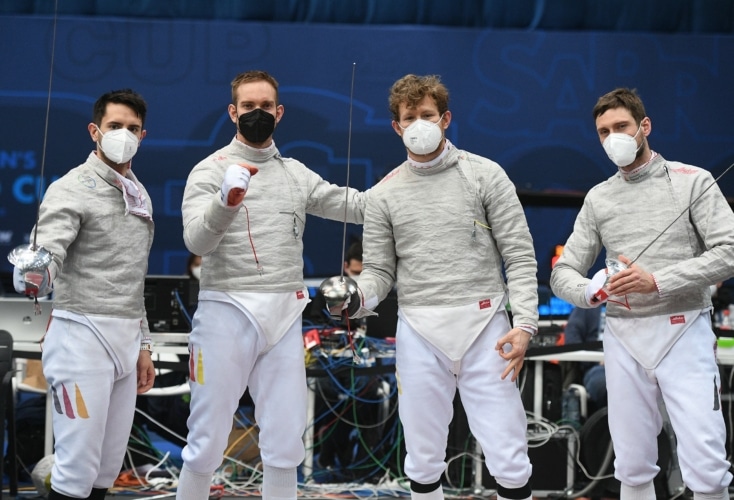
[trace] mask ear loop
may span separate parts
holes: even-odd
[[[636,133],[632,136],[636,141],[636,138],[641,131],[642,123],[642,121],[641,121],[638,127],[638,131],[636,131]],[[644,121],[644,118],[643,119]]]
[[[639,146],[636,147],[635,151],[635,155],[637,155],[641,149],[642,149],[645,144],[645,138],[643,133],[642,139],[639,145]],[[642,122],[640,122],[640,124],[638,128],[638,130],[633,137],[636,143],[638,134],[642,131]]]
[[[103,148],[102,147],[102,141],[105,135],[105,133],[101,131],[100,127],[95,123],[94,125],[98,132],[98,139],[96,142],[97,147],[104,153],[106,158],[106,153],[105,153]]]

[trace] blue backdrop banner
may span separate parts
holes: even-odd
[[[150,262],[151,274],[183,274],[187,252],[183,244],[180,205],[187,174],[200,159],[230,141],[236,131],[225,110],[231,101],[230,82],[237,73],[252,69],[268,70],[279,80],[285,115],[274,136],[283,155],[295,157],[333,183],[345,184],[348,163],[351,168],[350,185],[365,190],[406,158],[402,143],[392,129],[386,100],[391,83],[408,73],[441,75],[451,93],[452,124],[447,134],[455,145],[499,162],[521,191],[581,193],[616,172],[596,138],[591,110],[600,95],[620,85],[638,88],[653,124],[650,145],[667,158],[701,166],[716,175],[734,161],[734,101],[732,97],[734,37],[728,35],[515,31],[467,28],[270,23],[61,16],[57,23],[44,180],[40,177],[54,25],[52,16],[0,16],[0,255],[26,240],[35,219],[38,190],[83,161],[94,146],[86,130],[94,100],[105,91],[131,86],[148,100],[147,133],[132,167],[154,198],[156,236]],[[555,245],[565,242],[578,209],[525,206],[539,262],[539,281],[547,281]],[[305,276],[326,276],[340,272],[342,223],[309,218],[305,235]],[[356,63],[350,157],[348,158],[351,75]],[[733,175],[720,180],[724,194],[734,196]],[[361,236],[360,226],[348,226],[349,237]],[[11,269],[3,257],[2,270]]]

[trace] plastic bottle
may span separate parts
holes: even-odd
[[[577,430],[581,428],[581,420],[579,395],[577,391],[571,388],[570,388],[564,392],[562,402],[562,419],[564,424],[572,426],[573,428]]]

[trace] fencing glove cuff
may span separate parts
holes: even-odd
[[[595,274],[587,285],[585,291],[585,298],[587,303],[593,307],[597,307],[606,302],[609,296],[605,288],[608,279],[607,268],[603,268],[596,273]]]

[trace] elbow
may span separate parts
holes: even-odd
[[[216,241],[212,238],[208,237],[202,237],[202,235],[198,235],[191,231],[184,229],[184,243],[187,249],[192,253],[201,256],[207,255],[213,252],[216,248],[218,241]]]

